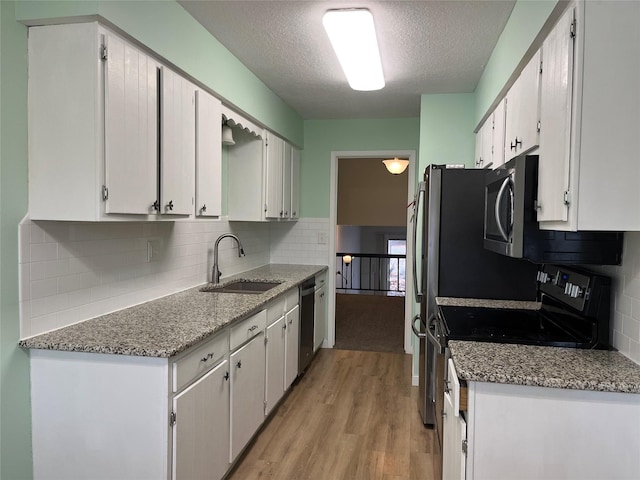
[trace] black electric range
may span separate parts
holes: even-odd
[[[611,283],[608,277],[570,268],[548,265],[543,265],[538,273],[538,297],[542,307],[538,310],[453,306],[439,306],[439,330],[444,333],[445,340],[460,340],[582,348],[609,348],[610,287]]]

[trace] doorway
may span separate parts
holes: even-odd
[[[330,281],[328,341],[330,345],[341,348],[412,353],[410,321],[413,305],[411,294],[406,296],[407,286],[413,283],[411,268],[413,239],[410,234],[412,210],[408,206],[413,199],[415,188],[415,151],[350,151],[346,152],[332,152],[331,169],[330,256]],[[390,180],[393,174],[386,171],[381,160],[394,157],[409,158],[409,165],[404,176],[399,210],[397,204],[392,217],[387,216],[391,207],[389,197],[370,175],[371,171],[379,169],[378,176]],[[344,212],[343,203],[347,204],[347,210],[358,210],[364,201],[372,208],[363,214]],[[351,191],[339,195],[341,184],[352,183]],[[375,195],[366,201],[360,197],[370,190]],[[397,185],[401,177],[393,176]],[[358,165],[365,170],[357,171]]]

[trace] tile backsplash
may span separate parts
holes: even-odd
[[[611,266],[595,267],[594,269],[612,278],[613,286],[613,302],[614,306],[612,320],[613,346],[635,362],[640,364],[640,232],[625,232],[623,256],[623,262],[621,266]]]
[[[27,218],[22,221],[19,229],[21,333],[22,338],[38,334],[177,292],[209,281],[213,262],[213,245],[220,234],[231,231],[242,240],[246,256],[239,258],[235,244],[231,239],[221,240],[219,253],[220,267],[223,277],[252,269],[270,263],[327,264],[328,244],[318,245],[318,232],[323,230],[325,239],[329,231],[327,219],[301,219],[298,223],[277,224],[200,220],[165,222],[85,223],[32,221]],[[148,262],[148,242],[154,244],[154,257]]]

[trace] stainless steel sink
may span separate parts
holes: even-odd
[[[283,282],[266,282],[246,280],[240,280],[224,285],[209,285],[200,289],[201,292],[218,293],[256,294],[261,294],[281,284]]]

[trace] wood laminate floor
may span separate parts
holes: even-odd
[[[433,452],[434,432],[424,427],[417,411],[417,387],[411,387],[411,356],[403,354],[329,349],[321,349],[307,372],[272,416],[227,479],[234,480],[265,479],[290,480],[393,480],[415,479],[428,480],[434,478]]]

